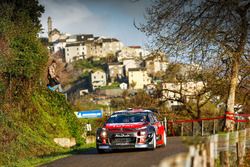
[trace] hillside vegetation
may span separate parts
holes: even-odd
[[[8,113],[0,112],[0,133],[2,136],[0,139],[0,166],[23,166],[22,163],[28,159],[36,157],[42,157],[50,155],[58,154],[64,152],[69,151],[69,149],[65,149],[59,146],[54,143],[53,138],[62,137],[76,137],[78,146],[83,143],[80,132],[81,130],[77,120],[70,105],[65,102],[65,98],[63,95],[52,92],[45,90],[35,91],[32,97],[31,105],[33,103],[33,108],[28,108],[25,112],[21,112],[17,110]]]
[[[80,127],[71,107],[67,102],[64,95],[49,91],[46,87],[46,83],[48,56],[47,48],[43,46],[37,36],[41,29],[39,18],[44,11],[43,7],[39,5],[38,0],[16,0],[8,1],[2,0],[0,4],[0,94],[0,166],[33,166],[31,159],[38,158],[42,158],[45,156],[59,154],[70,150],[56,145],[52,138],[65,137],[75,137],[77,142],[77,146],[83,144]]]

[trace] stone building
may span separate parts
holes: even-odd
[[[116,80],[120,80],[125,76],[124,73],[124,67],[123,69],[124,65],[121,63],[109,63],[108,66],[108,72],[109,80],[110,78],[111,82],[114,82]]]
[[[107,80],[106,73],[102,70],[97,70],[91,73],[91,81],[92,89],[94,90],[103,86],[106,86],[107,84]]]
[[[165,55],[163,54],[153,54],[151,55],[145,59],[145,66],[149,75],[154,76],[159,72],[165,72],[168,66],[168,62]]]
[[[148,76],[147,71],[145,68],[132,68],[128,70],[128,77],[129,83],[129,87],[133,89],[144,89],[145,86],[151,83],[152,79],[152,78]]]
[[[84,42],[77,42],[75,43],[70,43],[66,44],[65,49],[65,59],[66,63],[70,63],[76,60],[83,59],[85,54],[86,54],[87,50],[86,45],[85,47]]]

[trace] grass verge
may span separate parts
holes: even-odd
[[[17,167],[24,167],[22,166],[29,167],[33,167],[40,166],[51,163],[54,161],[64,158],[74,155],[79,154],[90,151],[91,150],[95,148],[95,143],[91,144],[86,144],[76,148],[72,149],[65,150],[65,152],[56,153],[50,154],[52,155],[47,155],[36,157],[31,158],[24,160],[23,160],[19,162]]]

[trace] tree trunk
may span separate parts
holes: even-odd
[[[234,109],[235,95],[237,84],[238,78],[239,66],[240,60],[239,55],[235,55],[235,57],[233,59],[231,75],[230,80],[230,87],[227,102],[226,114],[225,112],[226,117],[224,131],[233,131],[234,129]]]
[[[246,44],[247,40],[248,28],[247,11],[250,6],[250,3],[249,3],[244,7],[246,8],[239,8],[237,11],[237,12],[241,18],[241,28],[240,39],[235,52],[233,52],[231,71],[230,83],[230,87],[227,102],[227,106],[225,116],[226,114],[226,119],[224,129],[224,131],[233,131],[234,129],[234,112],[235,94],[237,86],[238,77],[240,61],[241,56],[244,54],[244,48]]]

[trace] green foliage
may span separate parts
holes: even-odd
[[[113,53],[108,53],[106,57],[104,59],[105,62],[108,63],[117,62],[118,60],[117,61],[117,56]]]
[[[38,77],[42,75],[43,70],[48,58],[47,55],[46,51],[42,46],[40,42],[35,38],[31,37],[27,34],[20,34],[16,36],[15,36],[13,40],[11,40],[10,45],[12,52],[15,56],[14,60],[7,68],[7,70],[12,76],[17,77],[23,77],[29,79],[33,79]]]
[[[0,165],[15,166],[19,166],[19,162],[27,159],[42,156],[52,155],[56,153],[62,152],[69,151],[69,149],[65,149],[56,145],[53,141],[53,138],[62,137],[75,137],[78,145],[83,145],[83,139],[81,138],[82,130],[80,129],[79,122],[74,114],[73,110],[70,106],[65,100],[64,96],[55,92],[44,90],[40,90],[33,94],[31,103],[34,107],[29,109],[25,112],[15,111],[7,113],[0,112],[0,134],[2,134],[2,138],[0,140]]]
[[[79,122],[74,114],[73,110],[66,101],[63,95],[43,89],[43,79],[47,71],[46,66],[48,59],[47,49],[42,45],[36,35],[40,30],[40,23],[39,18],[44,8],[38,4],[38,0],[15,0],[7,1],[3,0],[0,4],[0,85],[0,166],[30,166],[30,164],[22,165],[22,161],[38,157],[57,154],[61,152],[70,151],[57,145],[52,139],[60,137],[72,137],[76,138],[77,146],[83,144],[83,140],[81,136],[82,132],[79,125]]]
[[[0,74],[0,80],[2,80],[5,88],[5,96],[1,98],[2,102],[9,103],[4,97],[8,99],[11,103],[11,105],[22,107],[20,101],[24,98],[30,99],[31,92],[35,90],[43,79],[47,61],[48,61],[48,53],[46,48],[42,45],[40,41],[37,37],[37,33],[39,32],[39,27],[35,17],[40,12],[41,14],[40,6],[35,6],[38,2],[35,0],[33,1],[29,0],[30,4],[25,4],[24,1],[13,1],[6,3],[0,4],[0,8],[5,10],[0,10],[0,67],[1,65]],[[23,7],[22,9],[18,9],[18,7]]]
[[[56,153],[52,155],[47,156],[43,156],[34,158],[30,158],[20,162],[20,163],[17,165],[21,167],[25,166],[38,166],[42,165],[47,164],[58,159],[64,158],[75,154],[83,153],[90,150],[91,149],[95,148],[95,144],[91,143],[93,144],[87,144],[83,145],[80,147],[74,150],[70,150],[70,151],[65,150],[64,152],[60,153]]]
[[[104,86],[98,89],[101,89],[99,90],[112,89],[119,88],[119,86],[120,84],[116,82],[115,82],[110,85]]]
[[[84,71],[80,77],[83,78],[88,78],[90,73],[88,71]]]
[[[91,97],[84,97],[84,99],[82,99],[76,102],[76,105],[74,106],[76,111],[92,110],[96,110],[99,109],[104,111],[104,112],[108,110],[108,107],[104,105],[98,104],[95,103],[88,100]],[[92,125],[92,130],[91,134],[94,135],[95,135],[96,129],[102,126],[106,119],[107,119],[104,113],[103,112],[104,116],[103,118],[93,119],[79,119],[79,121],[81,125],[82,131],[83,129],[85,134],[86,134],[85,127],[86,124],[89,123]]]
[[[201,115],[204,117],[211,117],[220,116],[224,114],[224,111],[221,110],[221,111],[217,108],[216,104],[212,103],[213,102],[209,102],[205,104],[201,109],[203,114]]]
[[[5,92],[5,86],[3,82],[1,80],[0,83],[0,96],[4,94]]]
[[[73,110],[70,105],[66,102],[65,97],[64,95],[56,93],[57,92],[52,92],[45,90],[43,92],[39,91],[34,94],[33,99],[34,104],[38,104],[34,106],[43,107],[40,109],[51,109],[49,110],[44,110],[44,114],[48,114],[51,118],[56,120],[58,116],[63,118],[65,120],[64,124],[62,124],[61,128],[65,128],[69,130],[69,135],[74,137],[77,139],[78,143],[82,144],[82,140],[80,136],[81,136],[78,119],[76,117]],[[59,130],[60,134],[63,131]],[[54,134],[55,133],[55,129],[53,129]],[[54,121],[53,119],[52,122]]]
[[[84,96],[84,98],[76,100],[74,107],[75,110],[78,111],[89,110],[102,109],[106,109],[107,106],[99,104],[97,104],[95,103],[90,100],[93,97],[89,96]]]
[[[79,60],[75,62],[74,63],[74,68],[79,69],[87,70],[91,69],[95,70],[96,69],[102,69],[102,62],[100,61],[95,61],[83,59],[84,60]]]
[[[40,20],[39,19],[44,11],[44,7],[43,6],[39,4],[38,0],[1,0],[0,8],[4,10],[6,9],[6,6],[11,6],[14,12],[15,11],[11,16],[10,14],[10,19],[13,21],[20,20],[21,15],[25,15],[32,23],[32,27],[41,28]]]

